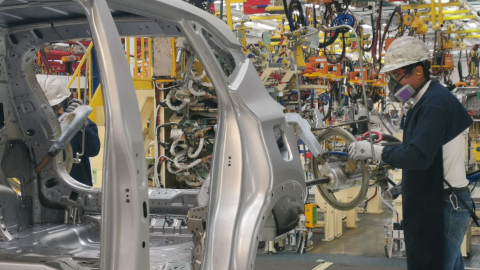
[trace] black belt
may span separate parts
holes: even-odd
[[[465,191],[469,191],[468,187],[467,186],[465,187],[457,188],[448,188],[444,189],[444,195],[450,195],[452,193],[452,189],[453,189],[454,193],[460,193]]]
[[[472,210],[462,198],[462,197],[458,196],[461,191],[468,190],[468,187],[458,188],[453,188],[449,182],[444,179],[444,182],[449,188],[445,190],[449,192],[450,192],[451,195],[455,195],[459,201],[463,204],[463,207],[469,211],[470,215],[477,226],[478,227],[480,227],[479,220],[478,216],[476,215],[475,210]],[[471,206],[475,207],[475,203]],[[446,194],[449,194],[447,193],[443,192]]]

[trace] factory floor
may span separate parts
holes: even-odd
[[[329,242],[321,241],[323,237],[321,233],[324,229],[318,229],[318,234],[313,235],[314,248],[305,254],[299,254],[291,252],[284,252],[272,255],[258,255],[256,261],[255,270],[293,269],[294,270],[361,270],[406,270],[406,258],[387,258],[385,255],[384,225],[391,223],[392,211],[384,206],[384,213],[380,214],[359,214],[359,221],[356,229],[347,229],[344,222],[343,235]],[[480,268],[480,236],[474,236],[472,240],[472,250],[469,258],[465,259],[465,267]],[[323,216],[319,215],[319,220],[322,220]]]

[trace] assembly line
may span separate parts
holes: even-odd
[[[369,1],[357,0],[49,0],[35,1],[7,0],[0,5],[0,269],[105,270],[270,270],[274,269],[327,270],[449,270],[480,269],[480,226],[475,205],[480,202],[476,188],[480,175],[480,52],[480,3],[476,0]]]

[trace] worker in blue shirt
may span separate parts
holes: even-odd
[[[352,143],[349,147],[350,157],[355,160],[366,160],[372,157],[402,170],[402,190],[403,224],[406,248],[408,270],[463,270],[464,266],[460,248],[470,223],[472,202],[464,167],[464,151],[462,134],[473,122],[464,107],[448,90],[436,81],[431,81],[429,71],[431,55],[427,46],[418,39],[411,37],[401,37],[393,42],[386,53],[384,66],[380,72],[387,73],[389,81],[389,97],[398,102],[412,101],[413,105],[406,116],[402,146],[386,146],[374,145],[372,150],[371,144],[365,141]]]
[[[79,131],[72,139],[70,142],[73,154],[73,158],[77,158],[77,153],[79,154],[83,153],[83,155],[79,157],[79,162],[73,162],[73,164],[70,173],[69,171],[70,176],[79,182],[88,186],[93,186],[91,167],[89,158],[97,156],[100,150],[100,142],[98,134],[98,129],[95,123],[87,118],[88,122],[84,130]],[[64,80],[54,77],[48,77],[40,82],[39,83],[50,105],[58,117],[60,117],[65,113],[71,113],[79,106],[83,105],[83,101],[76,99],[68,100],[71,94]],[[86,138],[83,140],[83,135]]]

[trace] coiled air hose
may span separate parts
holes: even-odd
[[[308,26],[308,23],[305,17],[302,6],[299,0],[291,0],[289,4],[287,6],[287,1],[283,0],[283,4],[285,13],[290,27],[290,31],[294,31],[298,28],[300,24],[305,24],[303,25]],[[293,10],[296,9],[299,13],[294,23],[293,16]]]

